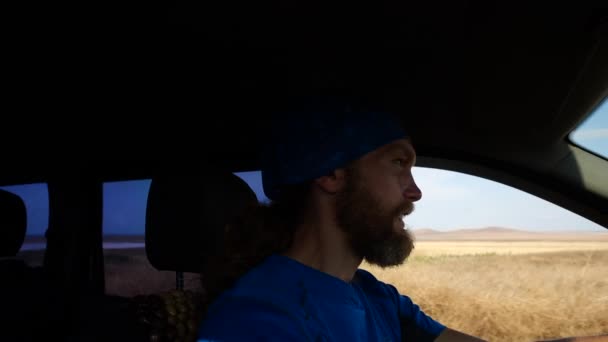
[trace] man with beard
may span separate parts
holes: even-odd
[[[277,121],[265,155],[262,176],[264,191],[272,202],[249,211],[228,227],[224,254],[212,260],[206,273],[208,289],[212,298],[199,332],[198,341],[479,341],[482,340],[446,327],[427,315],[407,296],[399,293],[395,287],[378,281],[371,273],[358,268],[363,261],[383,267],[397,266],[403,263],[413,249],[413,241],[402,220],[422,197],[411,172],[416,160],[416,153],[408,135],[391,115],[363,107],[344,106],[339,102],[310,103],[297,111],[289,113]]]

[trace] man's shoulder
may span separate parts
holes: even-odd
[[[291,276],[290,270],[277,265],[273,259],[269,258],[240,277],[232,287],[228,289],[217,298],[211,306],[210,310],[221,307],[235,305],[239,305],[239,303],[248,303],[249,307],[262,306],[268,308],[273,307],[281,307],[290,310],[297,302],[301,288],[295,285],[295,277]]]
[[[364,291],[368,293],[383,295],[392,295],[390,296],[399,295],[395,287],[389,284],[383,282],[379,280],[371,273],[363,269],[358,269],[355,274],[354,281],[361,286]]]
[[[247,301],[252,305],[266,303],[273,303],[288,307],[296,303],[299,293],[299,288],[287,282],[279,283],[276,278],[270,279],[254,274],[250,274],[241,279],[231,288],[225,291],[216,301],[216,305],[226,305],[234,301]]]
[[[198,334],[198,341],[240,341],[248,339],[281,340],[289,340],[298,341],[305,340],[307,332],[296,313],[270,300],[258,297],[232,295],[223,297],[218,303],[210,308],[201,324]]]
[[[270,257],[260,264],[243,275],[227,293],[227,296],[260,300],[271,299],[290,299],[297,295],[299,287],[297,287],[295,277],[292,276],[293,271],[276,262],[276,257]]]
[[[372,283],[378,282],[377,278],[371,273],[369,271],[362,269],[357,269],[356,273],[355,274],[355,278],[357,278],[363,281],[368,282],[374,282]]]
[[[297,341],[306,336],[307,330],[304,326],[298,304],[300,288],[292,284],[293,278],[289,274],[276,269],[271,262],[264,262],[245,274],[236,282],[234,286],[224,292],[209,306],[199,332],[199,341],[212,341],[220,336],[222,341],[234,341],[259,338],[266,340],[292,340]]]

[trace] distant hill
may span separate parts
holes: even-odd
[[[605,232],[590,232],[586,231],[576,232],[535,232],[509,228],[499,227],[486,227],[482,228],[469,228],[446,231],[441,231],[429,228],[413,229],[412,232],[417,241],[527,241],[534,240],[539,241],[543,240],[548,241],[608,241],[608,230]]]
[[[145,241],[145,236],[143,235],[104,235],[103,237],[103,241],[106,242],[127,242],[140,243],[144,243]]]
[[[499,227],[485,227],[483,228],[479,228],[461,229],[455,230],[452,232],[463,233],[475,233],[496,234],[504,234],[527,233],[533,233],[535,232],[526,231],[518,229]]]
[[[24,241],[24,243],[46,243],[46,239],[44,235],[26,235]]]
[[[440,231],[428,228],[422,228],[420,229],[416,229],[412,231],[417,235],[421,235],[432,234],[443,233]]]
[[[103,241],[106,242],[141,242],[141,243],[145,242],[145,235],[103,235]],[[24,243],[46,243],[46,239],[44,235],[26,235],[25,240],[24,238]]]

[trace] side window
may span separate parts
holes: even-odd
[[[260,171],[249,171],[245,172],[238,172],[234,174],[246,182],[249,186],[256,194],[258,201],[263,202],[268,202],[269,200],[265,195],[263,191],[262,180]]]
[[[49,204],[48,189],[46,183],[35,183],[29,184],[6,186],[0,188],[11,193],[18,195],[25,204],[27,221],[25,240],[15,258],[23,260],[29,266],[38,267],[43,265],[46,246],[46,240],[45,235],[48,224],[49,210]]]
[[[604,158],[608,158],[608,96],[597,107],[569,136],[569,137],[573,143]]]
[[[103,237],[106,289],[106,294],[125,296],[129,297],[164,292],[176,288],[176,276],[175,272],[157,270],[148,261],[145,250],[145,222],[147,198],[150,185],[150,179],[140,180],[103,183]],[[190,288],[198,285],[198,274],[184,273],[184,288]]]
[[[433,318],[451,327],[491,341],[518,341],[550,339],[561,337],[605,333],[608,322],[608,229],[541,199],[514,188],[484,179],[450,171],[417,167],[412,171],[423,194],[413,214],[404,218],[406,225],[415,238],[415,250],[402,266],[384,269],[364,263],[362,267],[368,269],[379,279],[396,287],[400,293],[408,296]]]

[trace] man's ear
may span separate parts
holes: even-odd
[[[324,176],[319,177],[315,180],[315,184],[322,190],[328,193],[334,194],[338,192],[343,188],[346,181],[345,178],[345,173],[344,169],[336,169],[329,174]]]

